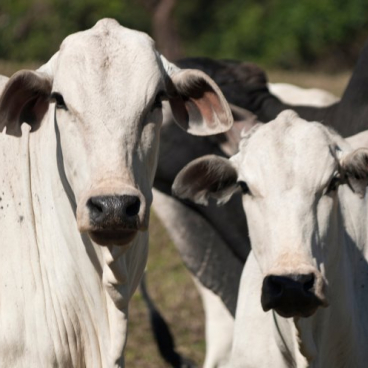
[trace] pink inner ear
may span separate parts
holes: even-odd
[[[207,85],[201,96],[200,96],[194,91],[193,95],[196,96],[186,100],[185,105],[188,112],[191,120],[190,125],[194,124],[198,126],[202,126],[204,131],[208,129],[214,130],[224,122],[228,121],[228,117],[226,111],[217,94]]]
[[[215,117],[217,116],[221,121],[221,106],[217,97],[213,91],[205,91],[199,99],[192,98],[184,102],[193,120],[198,121],[204,122],[211,128],[215,126],[216,122]]]
[[[225,99],[217,85],[207,75],[200,71],[187,69],[180,72],[172,78],[178,96],[170,100],[173,113],[179,125],[190,133],[197,135],[206,135],[222,133],[230,128],[233,121],[230,109]]]

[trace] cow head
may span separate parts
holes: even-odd
[[[338,276],[336,257],[341,251],[338,246],[342,226],[340,217],[339,196],[351,190],[357,195],[356,200],[364,195],[368,181],[368,149],[364,147],[353,151],[348,143],[334,132],[318,123],[309,123],[301,119],[292,111],[285,111],[274,121],[265,125],[260,124],[243,137],[239,153],[229,160],[215,156],[208,156],[200,158],[187,165],[178,175],[173,186],[174,193],[180,197],[192,200],[205,205],[211,197],[216,199],[219,203],[227,201],[236,190],[243,190],[243,205],[247,218],[252,250],[264,276],[261,297],[262,308],[266,311],[273,309],[283,317],[309,317],[321,306],[327,306],[326,289],[328,283]]]
[[[56,134],[59,138],[65,174],[76,199],[78,228],[82,232],[88,232],[93,240],[102,245],[124,245],[130,242],[139,230],[145,230],[148,224],[149,210],[152,199],[151,189],[157,162],[160,126],[162,119],[162,101],[169,100],[178,125],[190,133],[200,135],[220,133],[230,128],[232,121],[230,109],[216,84],[202,72],[193,70],[182,71],[168,62],[155,50],[153,41],[146,34],[122,27],[115,20],[105,19],[97,23],[92,29],[74,34],[66,38],[53,58],[36,72],[22,70],[11,77],[0,99],[0,112],[1,130],[6,127],[6,134],[21,136],[20,125],[24,122],[30,124],[33,132],[44,124],[55,124]]]

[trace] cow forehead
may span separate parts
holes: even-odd
[[[307,122],[294,115],[285,117],[282,116],[271,122],[262,126],[249,137],[242,142],[239,157],[237,161],[239,168],[240,176],[244,176],[258,185],[288,188],[295,187],[298,183],[304,187],[310,185],[317,187],[325,183],[337,168],[337,163],[334,152],[342,139],[334,132],[318,123]]]
[[[61,46],[54,78],[54,83],[57,88],[66,87],[70,90],[74,88],[79,91],[81,87],[87,90],[107,94],[114,89],[120,90],[118,94],[132,97],[139,88],[141,96],[155,92],[158,84],[163,82],[163,68],[152,39],[146,34],[123,27],[113,20],[109,19],[101,20],[91,29],[68,36],[64,41]]]

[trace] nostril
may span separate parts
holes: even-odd
[[[128,217],[133,217],[137,215],[138,215],[140,208],[140,201],[138,197],[134,197],[131,199],[131,203],[126,207],[125,212]]]
[[[310,289],[313,289],[315,281],[315,277],[314,274],[308,274],[310,275],[306,275],[306,279],[304,281],[303,287],[304,291],[308,292],[312,290]]]
[[[94,226],[105,229],[110,228],[120,228],[124,227],[128,228],[138,227],[140,219],[138,215],[141,210],[141,202],[139,196],[127,195],[112,195],[108,196],[99,196],[91,197],[87,200],[86,205],[88,207],[90,223]]]
[[[87,202],[87,207],[88,207],[90,211],[97,213],[103,213],[104,211],[103,205],[98,197],[94,198],[90,198]]]
[[[99,212],[102,213],[103,211],[103,207],[99,204],[95,203],[94,205],[94,209]]]
[[[268,285],[272,294],[276,297],[282,294],[284,287],[282,282],[279,277],[271,276],[269,276],[268,279]]]

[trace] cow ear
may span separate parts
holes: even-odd
[[[239,145],[243,135],[250,130],[256,125],[260,123],[255,115],[249,111],[233,104],[229,104],[233,117],[234,123],[230,129],[224,133],[213,136],[211,139],[218,144],[220,148],[226,155],[230,157],[238,153],[239,149]]]
[[[348,154],[341,160],[341,166],[343,170],[346,180],[351,189],[362,198],[364,198],[366,190],[368,183],[368,148],[359,148]]]
[[[179,126],[191,134],[202,136],[222,133],[230,129],[233,123],[233,119],[231,111],[227,102],[219,88],[211,78],[201,71],[189,69],[183,70],[178,69],[171,77],[172,86],[174,90],[170,97],[170,103],[174,117]]]
[[[0,132],[6,127],[7,134],[17,136],[21,136],[21,124],[25,122],[31,125],[33,131],[38,128],[49,106],[49,97],[51,92],[52,84],[51,79],[42,73],[27,70],[23,70],[16,73],[10,78],[3,91],[0,97]]]
[[[218,204],[222,204],[226,203],[237,189],[237,171],[228,159],[213,155],[208,155],[194,160],[183,168],[176,177],[173,184],[172,189],[174,195],[182,199],[188,199],[198,204],[207,205],[210,197],[216,199]]]

